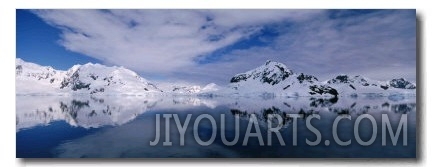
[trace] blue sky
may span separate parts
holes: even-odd
[[[68,51],[58,43],[60,39],[61,30],[51,26],[46,23],[36,15],[27,10],[17,10],[17,20],[16,18],[17,31],[16,35],[17,39],[16,51],[17,57],[24,59],[24,60],[47,66],[52,66],[58,69],[65,70],[71,67],[76,64],[83,64],[88,62],[101,63],[97,59],[75,52]]]
[[[150,80],[183,81],[201,84],[212,82],[225,85],[233,75],[252,69],[262,64],[268,59],[281,62],[296,72],[303,72],[317,76],[321,81],[339,74],[363,75],[373,79],[383,80],[401,77],[416,81],[416,10],[31,10],[17,10],[17,57],[32,62],[64,70],[75,64],[83,64],[88,62],[124,66],[133,70]]]

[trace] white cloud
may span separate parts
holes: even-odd
[[[268,59],[279,61],[285,64],[296,72],[302,72],[312,74],[323,80],[328,79],[342,73],[353,75],[363,75],[370,78],[380,80],[386,80],[403,77],[415,82],[416,78],[416,25],[415,14],[413,10],[405,10],[401,11],[379,11],[355,16],[332,19],[325,14],[310,20],[304,22],[300,22],[293,26],[283,28],[279,31],[284,32],[278,36],[270,46],[262,47],[254,47],[242,50],[236,50],[224,56],[225,61],[195,67],[190,71],[197,71],[202,74],[194,74],[190,76],[193,80],[198,79],[197,75],[203,78],[208,78],[208,81],[221,80],[226,83],[229,81],[230,77],[237,73],[243,72],[262,64]],[[180,76],[190,75],[187,72]],[[206,77],[206,74],[213,74],[212,76]]]
[[[330,11],[316,10],[108,10],[46,10],[34,12],[39,16],[52,25],[64,29],[61,42],[67,49],[93,57],[110,64],[122,65],[147,75],[159,75],[172,80],[181,80],[192,81],[204,84],[208,82],[227,83],[232,75],[251,69],[262,64],[265,60],[270,59],[284,63],[297,72],[303,72],[315,75],[323,80],[340,73],[359,74],[376,79],[389,79],[397,77],[404,77],[414,81],[416,76],[416,29],[415,14],[413,10],[381,11],[347,17],[343,17],[346,11],[336,11],[335,16],[341,17],[334,19],[328,17]],[[277,23],[279,35],[267,46],[255,46],[244,49],[233,50],[221,56],[219,61],[206,64],[197,64],[195,60],[201,56],[233,44],[238,41],[246,39],[252,34],[258,31],[263,25]]]
[[[60,43],[69,50],[87,55],[111,64],[121,65],[140,72],[169,74],[195,64],[194,59],[201,55],[209,53],[215,50],[229,45],[254,33],[262,24],[279,21],[283,19],[300,20],[304,19],[320,11],[276,10],[36,10],[36,14],[50,24],[63,29]]]

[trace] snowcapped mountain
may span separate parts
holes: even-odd
[[[388,82],[389,86],[394,88],[407,89],[416,89],[416,85],[408,81],[403,78],[398,78],[400,79],[394,79]]]
[[[46,67],[31,63],[26,62],[20,59],[16,59],[16,90],[17,94],[65,94],[69,93],[80,94],[145,94],[163,91],[134,72],[125,68],[116,66],[110,67],[98,64],[93,64],[89,63],[84,65],[76,65],[66,71],[56,70],[51,67]]]
[[[181,83],[161,83],[157,85],[163,90],[164,94],[165,93],[177,95],[183,94],[188,95],[198,94],[210,92],[215,92],[222,88],[219,87],[219,86],[214,83],[211,83],[204,86],[194,85],[195,84]]]
[[[42,66],[32,63],[26,62],[21,59],[16,59],[16,91],[18,94],[23,93],[31,93],[48,94],[58,92],[60,92],[59,87],[60,84],[63,80],[66,73],[65,71],[56,70],[51,67],[47,66]]]
[[[201,91],[201,87],[196,85],[192,86],[173,86],[173,89],[170,91],[174,93],[187,94],[192,94],[197,93]]]
[[[293,97],[300,96],[331,96],[361,94],[376,93],[388,95],[398,93],[415,93],[416,86],[403,78],[399,79],[394,79],[390,81],[375,81],[358,75],[353,77],[346,75],[339,75],[331,79],[324,82],[319,82],[316,76],[300,73],[296,73],[289,69],[284,64],[268,60],[266,63],[256,68],[246,72],[238,74],[231,78],[229,88],[232,89],[228,92],[232,94],[247,95],[278,96],[289,96]]]
[[[163,92],[153,84],[144,79],[134,72],[126,68],[113,66],[114,67],[108,67],[103,65],[97,64],[93,64],[89,63],[84,65],[76,65],[67,71],[65,77],[60,85],[60,89],[66,89],[78,92],[94,94],[102,93],[115,94],[142,94],[148,92]]]
[[[318,79],[314,76],[301,73],[295,73],[291,70],[287,68],[284,64],[268,60],[265,64],[247,72],[235,75],[230,81],[230,87],[232,91],[239,94],[243,94],[271,96],[309,96],[313,95],[326,96],[338,96],[338,91],[331,87],[318,81]]]
[[[156,85],[141,77],[136,73],[126,68],[117,66],[109,67],[99,64],[88,63],[84,65],[76,65],[66,71],[56,70],[48,66],[42,66],[32,63],[26,62],[20,59],[16,59],[16,90],[17,94],[34,94],[38,95],[51,94],[79,94],[102,95],[174,95],[221,96],[260,96],[264,97],[285,96],[291,97],[304,96],[328,96],[332,97],[337,96],[365,94],[369,94],[373,93],[382,95],[405,94],[416,94],[416,85],[402,78],[385,81],[376,81],[357,75],[358,76],[339,75],[332,79],[321,82],[315,76],[302,73],[296,73],[280,62],[268,61],[264,64],[247,72],[238,74],[232,77],[227,87],[221,87],[213,83],[202,87],[197,85],[177,83],[163,83]]]
[[[344,73],[324,82],[328,85],[337,89],[340,93],[345,94],[373,93],[387,94],[398,93],[415,93],[416,86],[408,81],[402,78],[398,79],[393,79],[390,81],[378,81],[363,77],[359,75],[353,76],[345,75]]]

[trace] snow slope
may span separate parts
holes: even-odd
[[[16,90],[17,94],[45,94],[62,93],[59,86],[65,76],[66,72],[64,71],[56,70],[51,67],[47,66],[46,67],[42,66],[32,63],[26,62],[18,58],[16,61]]]
[[[376,81],[357,75],[358,76],[339,75],[334,78],[321,82],[315,76],[302,73],[296,73],[280,62],[268,61],[264,64],[247,72],[238,74],[232,77],[229,84],[225,87],[221,87],[213,83],[203,86],[196,85],[185,83],[161,83],[157,85],[143,78],[133,71],[122,67],[113,66],[109,67],[99,64],[88,63],[84,65],[76,65],[66,71],[56,70],[51,67],[26,62],[20,59],[16,59],[16,91],[17,95],[42,95],[59,94],[68,95],[72,94],[93,95],[139,95],[152,96],[156,95],[161,96],[181,95],[194,96],[255,96],[268,97],[283,96],[287,97],[310,96],[324,96],[328,97],[341,96],[369,95],[373,94],[381,96],[409,95],[416,95],[416,85],[402,78],[385,81]]]
[[[396,94],[416,94],[416,86],[403,78],[399,79],[394,79],[390,81],[378,81],[367,78],[359,75],[353,76],[342,74],[324,82],[326,84],[337,89],[340,94],[350,95],[367,94],[378,94],[386,96]]]
[[[416,85],[402,78],[389,81],[375,81],[358,75],[353,77],[346,75],[339,75],[334,78],[320,83],[315,76],[302,73],[297,73],[288,68],[284,64],[268,60],[265,64],[244,73],[237,74],[230,80],[230,84],[228,90],[225,90],[223,94],[246,96],[285,96],[289,97],[308,96],[342,96],[367,95],[376,94],[382,96],[416,94]]]
[[[86,93],[95,94],[139,94],[163,92],[153,84],[149,82],[145,79],[141,77],[136,73],[128,69],[121,67],[115,67],[117,66],[109,67],[98,64],[93,64],[89,63],[84,65],[76,65],[74,66],[66,72],[66,75],[60,85],[60,89],[65,89],[75,91],[73,92],[88,94]]]
[[[155,93],[163,92],[158,87],[141,77],[136,73],[126,68],[114,66],[110,67],[98,64],[93,64],[89,63],[84,65],[76,65],[66,71],[55,70],[51,67],[46,67],[31,63],[26,62],[20,59],[16,59],[16,90],[17,94],[35,94],[39,95],[44,94],[100,94],[104,95],[117,94],[134,94],[132,95]]]
[[[235,75],[230,81],[231,82],[229,86],[232,93],[236,94],[245,95],[252,95],[275,96],[290,96],[294,97],[299,96],[337,96],[338,94],[336,90],[318,81],[318,79],[314,76],[301,73],[296,73],[289,69],[283,64],[278,62],[270,61],[268,60],[265,64],[249,71],[239,74]]]

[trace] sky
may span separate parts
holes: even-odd
[[[65,70],[76,64],[98,63],[110,66],[114,65],[123,66],[137,72],[144,78],[158,82],[185,82],[197,84],[204,84],[212,82],[222,85],[227,84],[232,76],[250,70],[263,64],[268,60],[278,61],[285,64],[295,72],[311,74],[322,80],[329,79],[339,74],[359,75],[376,80],[387,80],[403,77],[415,83],[416,77],[416,10],[295,10],[291,9],[253,10],[109,10],[69,10],[17,10],[16,35],[17,39],[16,56],[24,60]]]

